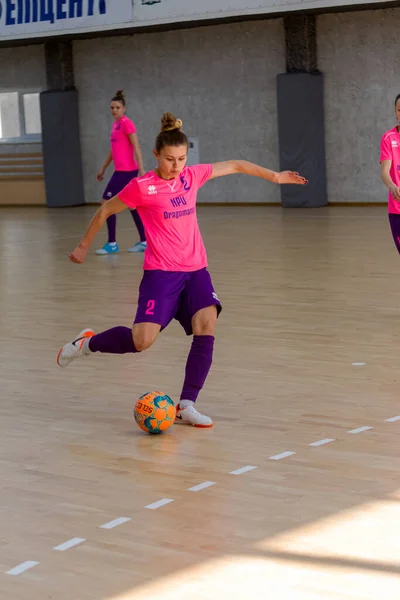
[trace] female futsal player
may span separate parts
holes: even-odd
[[[126,105],[124,93],[120,89],[111,101],[111,112],[114,119],[111,135],[111,148],[102,168],[96,177],[101,182],[108,166],[113,161],[115,170],[103,194],[103,200],[108,200],[116,195],[134,178],[145,173],[139,141],[134,123],[125,116]],[[109,254],[118,252],[119,248],[116,239],[116,215],[112,214],[107,218],[108,240],[102,248],[96,251],[97,254]],[[131,213],[141,239],[128,252],[144,252],[146,245],[145,233],[142,221],[137,211],[132,209]]]
[[[397,249],[400,254],[400,125],[400,94],[396,97],[395,104],[395,115],[398,125],[388,131],[382,136],[380,148],[381,177],[388,189],[388,213],[389,221],[393,237]]]
[[[288,171],[278,173],[246,161],[238,160],[186,167],[188,139],[181,129],[183,123],[168,112],[162,117],[162,128],[157,138],[154,153],[158,163],[157,168],[144,176],[133,180],[115,197],[98,209],[80,243],[68,257],[75,263],[82,263],[96,234],[109,216],[127,209],[137,208],[144,222],[148,244],[144,261],[144,274],[139,291],[138,307],[133,329],[121,326],[96,334],[90,329],[83,330],[72,342],[68,343],[58,352],[57,363],[64,368],[74,359],[97,352],[118,354],[142,352],[152,345],[160,332],[175,318],[180,322],[187,335],[194,335],[187,362],[183,387],[177,410],[177,420],[198,427],[212,427],[212,419],[198,412],[194,404],[205,382],[212,363],[216,320],[221,310],[220,300],[214,290],[207,266],[207,258],[196,215],[196,198],[198,190],[210,179],[238,173],[259,177],[278,184],[305,184],[306,180],[297,173]]]

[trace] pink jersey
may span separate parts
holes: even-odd
[[[111,135],[111,148],[115,171],[133,171],[138,170],[138,165],[134,157],[134,149],[128,136],[133,133],[136,133],[136,128],[133,122],[125,116],[123,116],[113,124]]]
[[[132,180],[118,195],[121,201],[125,203],[130,209],[137,208],[146,232],[147,244],[144,259],[144,270],[155,270],[189,272],[199,270],[207,266],[207,256],[197,220],[196,208],[197,192],[205,184],[212,174],[212,164],[202,164],[185,168],[179,176],[171,180],[163,180],[152,171],[139,178]]]
[[[400,135],[395,127],[387,132],[382,136],[380,148],[380,163],[384,160],[392,160],[390,171],[390,175],[393,182],[396,186],[400,187]],[[394,214],[400,214],[400,202],[394,199],[390,191],[389,190],[388,201],[388,212]]]

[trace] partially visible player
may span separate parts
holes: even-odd
[[[381,177],[388,189],[388,216],[394,242],[399,253],[400,253],[400,93],[395,100],[395,114],[397,125],[385,133],[381,138],[380,151]]]
[[[103,194],[103,201],[108,200],[115,196],[134,178],[144,174],[144,166],[138,137],[134,123],[125,115],[126,103],[123,91],[119,90],[111,101],[111,112],[114,119],[111,135],[111,149],[97,177],[98,181],[102,181],[106,170],[110,163],[114,161],[114,172]],[[108,240],[102,248],[95,252],[100,255],[116,253],[119,249],[116,239],[116,214],[109,216],[107,220]],[[146,237],[142,221],[136,210],[132,210],[131,213],[137,228],[141,240],[127,251],[131,252],[143,252],[146,248]]]
[[[237,160],[186,167],[188,139],[181,129],[183,123],[168,112],[162,117],[162,128],[157,138],[154,153],[158,162],[157,168],[140,178],[132,180],[122,192],[98,209],[80,243],[70,255],[72,262],[82,263],[96,234],[109,216],[129,208],[137,208],[144,222],[148,244],[144,260],[144,274],[139,291],[138,307],[133,328],[121,326],[96,334],[90,329],[85,329],[71,342],[64,345],[57,357],[58,364],[65,368],[73,359],[97,352],[119,354],[140,352],[150,348],[159,334],[175,317],[188,335],[194,335],[186,365],[185,378],[177,410],[177,421],[200,427],[212,427],[212,420],[195,409],[195,402],[205,382],[212,364],[216,321],[221,309],[221,303],[215,291],[207,268],[208,262],[196,215],[197,191],[209,180],[227,175],[241,173],[261,178],[279,184],[305,184],[306,180],[297,173],[288,171],[277,173],[247,161]]]

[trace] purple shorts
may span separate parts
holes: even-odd
[[[400,253],[400,214],[393,214],[389,213],[388,217],[394,242],[399,253]]]
[[[148,322],[160,324],[162,331],[175,318],[183,327],[187,335],[192,335],[192,318],[200,310],[212,305],[216,305],[218,316],[223,308],[214,290],[210,275],[207,268],[192,272],[170,272],[158,270],[146,270],[140,285],[138,307],[134,324]]]
[[[103,197],[104,200],[108,200],[114,197],[126,187],[130,181],[138,175],[138,171],[137,170],[133,171],[115,171],[112,176],[104,192]]]

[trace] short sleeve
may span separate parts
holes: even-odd
[[[131,180],[123,190],[117,194],[118,198],[125,204],[130,208],[133,209],[137,207],[142,205],[142,199],[139,185],[136,178]]]
[[[129,135],[133,133],[136,133],[136,129],[135,125],[130,119],[126,118],[125,120],[124,118],[124,130],[126,135]]]
[[[380,163],[384,160],[392,160],[393,156],[392,154],[392,150],[390,142],[390,136],[385,134],[386,135],[382,136],[380,147]]]
[[[212,174],[212,164],[199,164],[194,166],[188,167],[198,188],[201,188],[210,178]]]

